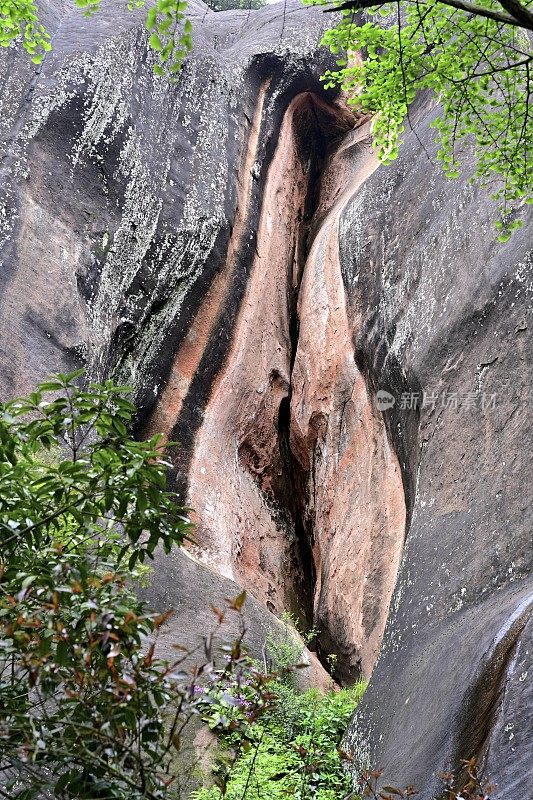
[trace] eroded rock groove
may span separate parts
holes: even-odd
[[[370,673],[378,651],[403,542],[405,514],[401,473],[379,412],[375,409],[366,381],[356,364],[349,307],[339,262],[338,226],[341,211],[357,186],[343,168],[338,143],[347,139],[346,148],[363,148],[360,182],[376,163],[366,144],[368,133],[352,130],[356,121],[342,105],[328,102],[310,91],[296,93],[285,108],[274,150],[266,159],[262,114],[269,99],[270,81],[261,82],[242,161],[237,210],[226,261],[176,357],[170,379],[152,418],[150,429],[157,430],[165,421],[168,435],[181,443],[175,474],[189,505],[197,510],[195,556],[245,587],[271,611],[291,610],[303,625],[319,627],[318,652],[324,661],[331,652],[337,655],[336,678],[347,683]]]

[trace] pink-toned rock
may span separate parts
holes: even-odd
[[[390,448],[380,412],[373,407],[363,376],[355,364],[352,330],[338,256],[338,220],[345,203],[377,163],[365,142],[369,134],[366,126],[348,136],[350,149],[361,148],[361,157],[348,172],[340,150],[328,166],[317,213],[307,226],[304,222],[309,177],[297,151],[301,129],[316,106],[329,115],[344,118],[342,106],[328,108],[308,93],[297,96],[287,108],[263,195],[255,256],[233,334],[233,346],[215,384],[196,438],[188,475],[188,502],[196,511],[196,556],[239,582],[277,614],[286,607],[321,630],[318,640],[322,657],[337,654],[337,678],[348,682],[371,673],[381,641],[404,539],[405,507],[401,477],[396,456]],[[295,354],[291,333],[291,302],[297,290],[299,330]],[[288,441],[283,443],[280,416],[290,402]],[[297,540],[296,514],[311,548]],[[313,241],[306,260],[303,234],[308,228]],[[288,464],[288,460],[297,465],[297,479]],[[304,563],[311,552],[313,565]],[[308,579],[311,565],[314,586]]]
[[[369,678],[379,650],[402,549],[405,532],[405,504],[398,460],[389,444],[381,413],[377,410],[355,360],[353,337],[358,322],[349,320],[349,306],[339,260],[339,217],[348,200],[377,165],[375,156],[368,146],[368,124],[346,137],[351,149],[361,149],[361,158],[352,158],[352,168],[346,177],[342,150],[338,151],[326,171],[319,212],[319,222],[305,266],[298,302],[299,336],[292,378],[291,425],[290,447],[308,476],[305,501],[315,566],[314,623],[320,631],[318,639],[322,654],[337,653],[337,678],[349,682],[358,673]],[[329,211],[323,209],[329,198],[334,200]]]
[[[212,392],[195,444],[189,474],[189,503],[197,512],[197,554],[251,591],[272,610],[278,612],[293,605],[295,574],[302,571],[296,544],[284,519],[273,514],[278,483],[283,480],[284,467],[279,444],[279,412],[282,401],[289,395],[291,347],[289,324],[291,295],[298,279],[298,225],[303,216],[307,190],[306,174],[298,157],[294,129],[296,113],[308,102],[306,96],[298,96],[292,102],[285,115],[272,165],[267,177],[258,232],[256,253],[234,331],[234,344]],[[252,168],[247,160],[245,170]]]

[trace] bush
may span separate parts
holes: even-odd
[[[311,644],[320,631],[314,627],[304,633],[296,619],[291,613],[284,611],[281,616],[282,627],[269,629],[265,643],[265,671],[276,673],[280,682],[295,686],[294,673],[295,668],[301,663],[305,648]]]
[[[351,777],[342,769],[343,754],[339,747],[348,722],[365,689],[365,683],[360,683],[351,688],[322,695],[318,690],[310,689],[299,696],[287,682],[273,682],[270,687],[277,700],[264,713],[262,717],[251,724],[245,739],[230,732],[221,733],[221,756],[218,766],[218,785],[195,793],[194,800],[242,800],[260,800],[267,797],[276,800],[289,797],[300,800],[338,800],[352,789]]]
[[[124,397],[124,390],[110,382],[83,390],[76,385],[80,372],[47,381],[28,397],[0,407],[0,775],[2,797],[24,800],[40,797],[124,800],[167,798],[173,791],[175,760],[171,752],[180,749],[182,731],[211,692],[218,698],[222,686],[247,663],[238,640],[229,653],[227,665],[221,674],[214,669],[212,647],[206,645],[206,663],[194,668],[194,680],[182,668],[188,654],[181,649],[174,663],[156,660],[154,637],[170,613],[151,616],[130,589],[132,574],[137,576],[158,545],[168,551],[185,538],[191,525],[167,488],[167,465],[158,437],[140,443],[127,436],[134,408]],[[194,686],[201,678],[206,689],[202,699],[196,696]],[[242,594],[229,605],[239,614],[245,598]],[[220,625],[225,614],[217,610]],[[260,705],[261,681],[257,693]]]

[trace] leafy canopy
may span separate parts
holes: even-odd
[[[507,241],[513,230],[521,225],[516,213],[522,204],[531,203],[532,173],[533,111],[531,107],[533,60],[530,32],[533,28],[533,0],[497,2],[493,0],[476,0],[472,3],[459,0],[404,0],[394,3],[376,3],[371,0],[354,0],[350,2],[337,2],[332,10],[341,10],[341,22],[324,34],[323,41],[337,57],[338,69],[328,71],[324,77],[327,87],[340,86],[347,93],[348,101],[357,112],[372,115],[372,132],[380,161],[389,162],[397,157],[402,134],[409,121],[409,109],[418,91],[429,90],[442,107],[435,123],[439,145],[438,158],[448,178],[459,177],[466,142],[472,143],[476,162],[474,179],[489,190],[499,206],[499,241]],[[303,0],[309,4],[324,5],[329,0]],[[366,8],[366,19],[359,11]],[[514,16],[503,10],[512,8]]]
[[[140,442],[128,437],[128,430],[135,408],[123,395],[130,390],[107,381],[104,385],[92,384],[85,391],[74,383],[81,375],[80,371],[44,382],[27,397],[0,406],[0,439],[1,451],[0,474],[2,489],[0,511],[0,540],[2,559],[10,564],[17,553],[29,554],[45,545],[54,531],[63,530],[81,532],[87,540],[120,527],[125,543],[119,557],[130,551],[129,569],[152,554],[160,542],[168,553],[173,544],[181,542],[190,526],[182,510],[176,504],[174,494],[166,490],[166,475],[168,466],[159,447],[159,436]],[[56,463],[43,463],[42,452],[61,452],[61,447],[67,447],[71,457]]]
[[[533,58],[530,39],[533,28],[533,0],[399,0],[395,3],[366,0],[334,0],[332,9],[340,11],[343,19],[325,34],[322,41],[338,56],[338,69],[328,71],[324,77],[327,86],[341,86],[347,93],[349,102],[359,113],[372,115],[373,136],[380,160],[386,163],[396,159],[412,102],[419,91],[430,90],[442,108],[434,124],[439,145],[437,156],[447,177],[456,179],[461,173],[461,159],[467,142],[473,146],[475,165],[473,179],[489,190],[498,204],[498,239],[504,243],[522,223],[518,215],[521,205],[531,204],[533,117],[531,106]],[[158,54],[154,69],[156,75],[175,77],[192,45],[192,24],[186,17],[187,0],[158,0],[147,12],[146,25],[149,32],[149,46]],[[35,0],[5,0],[0,5],[0,45],[7,47],[19,40],[37,65],[51,48],[50,36],[41,22]],[[258,7],[264,0],[207,0],[216,11],[231,7]],[[73,0],[88,17],[99,9],[100,0]],[[143,8],[146,0],[126,0],[128,10]],[[308,5],[328,5],[330,0],[302,0]],[[363,10],[370,19],[359,14]]]
[[[160,76],[168,75],[173,76],[179,71],[185,57],[192,47],[192,24],[185,14],[187,6],[186,0],[158,0],[147,12],[146,25],[150,34],[149,45],[157,54],[157,61],[154,67],[154,73]],[[38,4],[33,0],[3,0],[0,4],[0,46],[9,47],[21,37],[21,44],[35,64],[40,64],[46,53],[52,49],[51,37],[44,25],[40,22]],[[85,16],[90,16],[100,9],[100,0],[72,0],[82,10]],[[124,0],[129,11],[145,8],[145,0]]]

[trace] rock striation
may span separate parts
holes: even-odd
[[[167,641],[179,630],[191,643],[205,620],[200,608],[244,587],[250,594],[250,647],[260,653],[268,628],[285,608],[318,630],[317,656],[337,655],[335,678],[345,683],[373,675],[369,689],[345,739],[358,767],[366,763],[382,768],[388,782],[415,784],[424,800],[434,797],[437,771],[474,755],[497,785],[496,800],[527,797],[527,720],[531,702],[531,519],[530,515],[532,219],[504,246],[495,242],[490,201],[465,179],[448,183],[435,170],[430,123],[436,111],[424,96],[416,100],[402,155],[392,168],[379,166],[372,149],[370,121],[354,117],[340,97],[324,90],[319,78],[332,59],[317,43],[329,18],[292,1],[251,12],[211,13],[200,1],[190,4],[196,46],[174,86],[154,76],[141,15],[120,10],[109,0],[90,22],[59,0],[45,8],[55,50],[38,69],[14,48],[0,55],[0,319],[0,392],[4,398],[27,390],[51,371],[86,365],[90,377],[113,376],[134,386],[140,436],[158,432],[181,445],[172,452],[174,482],[183,502],[193,507],[197,531],[188,553],[159,559],[148,596],[155,605],[179,609]],[[311,655],[310,678],[321,684],[329,679]]]

